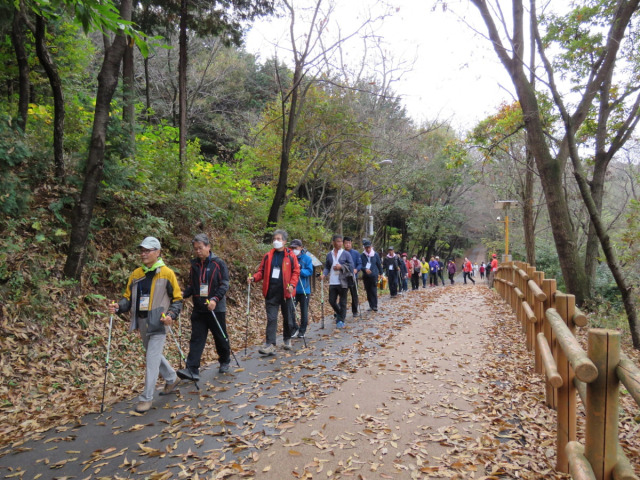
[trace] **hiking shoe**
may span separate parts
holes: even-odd
[[[276,349],[275,345],[271,344],[266,344],[258,350],[259,353],[265,355],[274,355],[276,351]]]
[[[193,382],[198,382],[200,379],[198,372],[195,371],[188,368],[184,368],[177,371],[177,373],[178,377],[184,380],[195,381]]]
[[[230,363],[221,363],[219,369],[219,373],[228,373],[230,368]]]
[[[291,340],[289,339],[285,340],[284,339],[283,349],[286,350],[291,350],[292,348],[291,344]]]
[[[293,333],[292,333],[290,338],[298,338],[299,334],[299,330],[297,328],[293,330]]]
[[[175,392],[175,390],[178,385],[181,381],[181,380],[178,376],[175,381],[166,383],[163,390],[158,394],[162,396],[167,395],[168,395]]]
[[[299,338],[304,339],[305,337],[305,333],[299,332],[298,333],[298,334],[296,338]]]
[[[343,328],[345,327],[345,323],[341,321],[340,321],[336,323],[336,327],[339,328]]]
[[[151,401],[142,401],[144,402],[140,402],[136,405],[135,410],[138,413],[145,413],[151,409],[152,403]]]

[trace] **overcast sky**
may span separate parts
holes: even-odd
[[[477,10],[468,2],[448,2],[450,10],[443,12],[442,7],[432,8],[435,2],[422,0],[394,0],[393,5],[395,9],[377,30],[396,59],[415,60],[415,64],[393,88],[401,96],[411,116],[417,121],[440,119],[450,119],[453,125],[462,130],[472,128],[478,121],[495,112],[500,103],[513,101],[513,89],[507,74],[499,62],[488,41],[476,33],[461,21],[460,17],[483,33],[485,30]],[[246,38],[246,47],[248,51],[259,54],[263,61],[274,54],[274,42],[286,43],[288,25],[286,20],[265,19],[256,22]],[[338,0],[338,10],[331,21],[338,22],[343,33],[356,27],[358,14],[351,9],[373,3],[373,9],[382,8],[371,0]],[[298,3],[312,4],[313,0],[299,0]],[[352,42],[351,48],[359,48],[359,42]],[[284,59],[288,55],[282,51],[278,56]]]

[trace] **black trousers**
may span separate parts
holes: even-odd
[[[419,288],[420,278],[420,273],[413,273],[412,272],[411,279],[412,290],[416,290]]]
[[[443,286],[445,285],[445,282],[443,278],[443,272],[444,271],[440,270],[438,271],[438,275],[441,281]],[[436,280],[436,286],[437,284],[437,278]]]
[[[353,315],[357,315],[359,308],[359,300],[358,295],[357,284],[356,286],[357,279],[355,279],[354,285],[348,288],[349,291],[351,295],[351,300],[352,300],[351,304],[352,310]]]
[[[377,278],[375,275],[369,276],[364,274],[363,279],[364,287],[366,292],[367,298],[368,303],[370,308],[375,311],[378,307],[377,284]]]
[[[344,288],[340,285],[330,285],[329,290],[329,302],[337,316],[336,322],[344,322],[346,317],[347,303],[347,296],[348,288]]]
[[[466,280],[467,278],[475,284],[475,280],[472,278],[471,273],[472,272],[463,272],[463,278],[465,285],[467,282]]]
[[[300,325],[296,325],[295,328],[299,328],[299,334],[305,334],[308,326],[309,297],[309,294],[303,294],[297,293],[295,297],[296,302],[300,307]],[[295,316],[294,321],[295,323]]]
[[[395,297],[397,295],[398,291],[398,285],[399,277],[396,271],[392,270],[388,272],[388,283],[390,294],[391,297]]]
[[[437,272],[430,272],[430,274],[429,281],[430,285],[436,285],[437,287],[438,281],[437,276]]]
[[[205,347],[208,334],[210,330],[214,339],[216,351],[218,355],[220,364],[230,363],[230,349],[229,344],[222,334],[211,312],[205,312],[193,311],[191,317],[191,324],[192,330],[189,345],[189,353],[186,362],[187,367],[192,370],[198,373],[200,365],[201,357]],[[226,323],[226,312],[215,312],[219,325],[227,336]]]

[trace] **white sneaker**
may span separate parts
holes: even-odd
[[[284,341],[283,349],[286,350],[291,350],[292,348],[291,344],[291,340],[289,339],[285,340]]]
[[[258,350],[260,354],[267,355],[274,355],[276,351],[276,349],[274,345],[270,344],[266,344]]]
[[[294,329],[292,335],[291,333],[291,338],[298,338],[299,331],[298,329]]]

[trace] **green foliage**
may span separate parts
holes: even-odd
[[[17,128],[13,126],[9,115],[0,116],[0,170],[3,174],[0,178],[0,211],[7,215],[17,216],[24,212],[29,203],[30,198],[28,184],[25,178],[27,174],[25,167],[25,163],[29,156],[30,152],[24,141],[24,136]]]
[[[549,243],[542,243],[538,242],[536,245],[536,267],[538,271],[545,271],[545,278],[556,279],[557,283],[557,288],[562,291],[566,292],[566,288],[557,253],[553,245]]]

